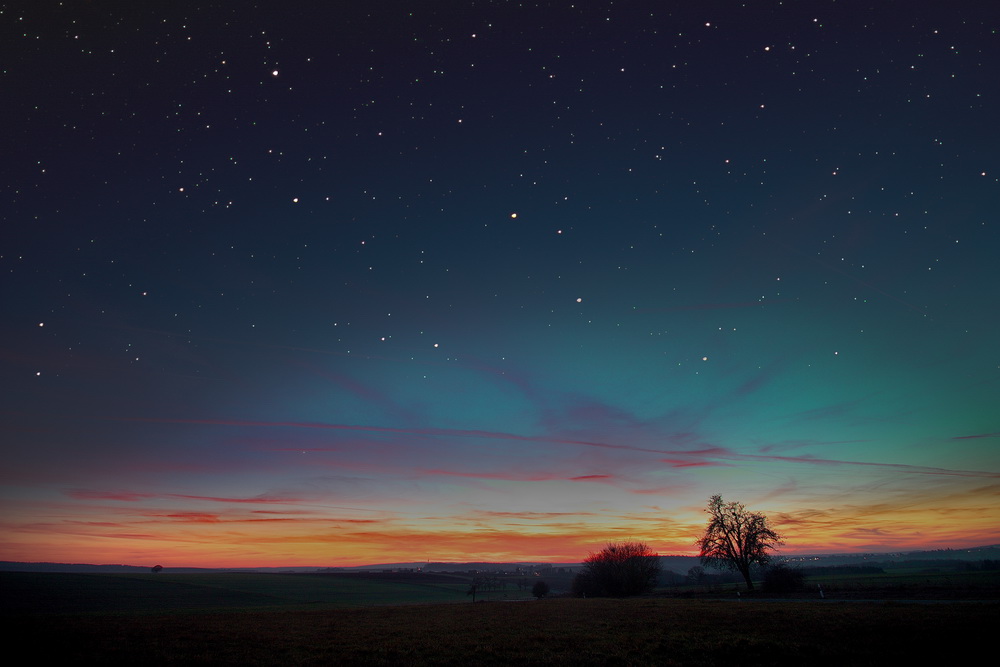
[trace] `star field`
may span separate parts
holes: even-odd
[[[615,3],[387,3],[383,6],[176,2],[159,8],[50,2],[1,4],[4,161],[0,192],[0,381],[3,387],[2,559],[212,565],[331,565],[398,560],[578,560],[610,539],[640,538],[662,553],[694,553],[706,499],[717,492],[769,514],[792,552],[871,551],[972,546],[1000,542],[1000,347],[999,117],[1000,13],[971,1],[936,5],[765,1],[626,8]]]

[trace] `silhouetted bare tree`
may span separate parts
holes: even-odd
[[[690,584],[701,584],[705,581],[706,574],[704,570],[701,566],[694,566],[688,570],[685,581]]]
[[[466,593],[467,596],[472,596],[472,601],[475,602],[477,594],[485,595],[506,589],[506,582],[496,575],[487,575],[483,574],[473,578]]]
[[[747,511],[743,504],[736,502],[725,503],[720,495],[713,495],[706,508],[710,518],[703,537],[698,540],[702,565],[736,570],[743,576],[750,592],[754,589],[750,574],[752,565],[765,565],[771,560],[770,552],[782,543],[780,536],[770,527],[768,519],[763,513]]]

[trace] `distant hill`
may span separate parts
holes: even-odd
[[[190,567],[170,567],[163,570],[176,573],[224,571],[283,572],[334,572],[408,570],[420,570],[426,572],[466,572],[470,571],[497,572],[536,571],[563,568],[575,570],[582,566],[581,562],[559,563],[519,562],[408,562],[386,563],[347,567],[302,566],[280,567],[202,568]],[[784,555],[779,558],[793,565],[812,566],[861,565],[877,563],[895,563],[911,561],[969,561],[1000,560],[1000,544],[961,549],[947,549],[901,552],[800,555]],[[139,566],[120,564],[80,564],[0,561],[0,571],[12,572],[137,573],[149,572],[151,566]],[[662,569],[685,575],[690,568],[701,564],[697,556],[662,555],[660,558]]]
[[[0,561],[0,571],[76,573],[147,573],[151,571],[151,566],[138,566],[119,564],[77,564],[38,562],[20,562]],[[186,567],[184,568],[170,568],[174,572],[187,572],[212,571],[207,568],[196,568]]]
[[[832,554],[808,555],[785,555],[784,560],[794,565],[821,565],[825,566],[844,565],[862,565],[872,563],[882,563],[918,561],[976,561],[1000,559],[1000,544],[962,549],[946,549],[902,552]]]
[[[424,565],[424,570],[437,572],[452,571],[508,572],[524,571],[529,572],[554,568],[579,568],[582,563],[551,563],[529,562],[432,562]]]

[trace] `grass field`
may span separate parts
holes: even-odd
[[[15,643],[30,647],[32,658],[88,664],[435,664],[448,665],[555,664],[762,665],[766,664],[855,665],[896,664],[911,660],[970,660],[991,648],[1000,602],[934,602],[930,603],[733,600],[689,600],[670,598],[602,599],[552,599],[540,601],[469,603],[461,582],[436,577],[421,585],[402,580],[316,575],[229,574],[92,575],[0,573],[3,621]],[[432,602],[435,595],[459,604],[381,604],[396,602]]]
[[[465,602],[469,582],[460,578],[427,575],[404,578],[361,577],[346,575],[306,574],[270,574],[213,572],[194,574],[92,574],[0,573],[0,588],[3,592],[0,613],[183,612],[213,610],[283,609],[287,610],[400,604]]]
[[[795,599],[813,599],[819,597],[818,591],[820,586],[828,599],[851,600],[863,599],[886,600],[1000,600],[1000,571],[961,571],[931,572],[899,568],[879,574],[843,574],[815,575],[807,577],[803,590],[782,596]],[[737,591],[745,591],[745,585],[740,584],[692,585],[660,590],[665,595],[694,598],[735,597]],[[758,590],[757,597],[767,597],[766,591]]]

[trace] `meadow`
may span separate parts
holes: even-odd
[[[4,601],[0,605],[0,613],[125,613],[214,611],[264,609],[301,610],[322,608],[465,601],[469,583],[467,579],[430,574],[406,577],[373,575],[363,576],[328,574],[266,574],[247,572],[213,572],[193,574],[81,574],[19,573],[0,573]]]
[[[5,573],[0,574],[1,612],[10,637],[30,648],[33,658],[107,664],[487,664],[561,664],[756,665],[779,664],[846,665],[898,664],[907,659],[962,661],[989,651],[1000,610],[1000,601],[935,601],[922,603],[897,601],[771,600],[753,598],[695,599],[652,597],[625,599],[552,599],[471,603],[464,593],[467,584],[460,579],[428,574],[429,579],[347,576],[258,574],[96,575]]]

